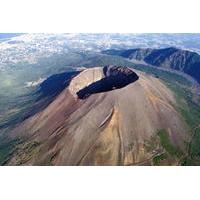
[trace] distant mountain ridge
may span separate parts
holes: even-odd
[[[200,55],[195,52],[190,52],[192,51],[177,49],[179,48],[169,47],[171,48],[158,49],[154,49],[148,48],[144,49],[138,48],[139,49],[118,50],[112,50],[114,49],[103,51],[103,53],[111,55],[116,55],[133,60],[131,59],[141,60],[145,61],[147,64],[151,64],[151,65],[164,68],[168,68],[180,71],[185,73],[191,76],[197,80],[200,84]]]

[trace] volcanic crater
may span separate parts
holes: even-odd
[[[48,164],[55,165],[138,165],[142,164],[151,165],[153,157],[164,152],[156,138],[157,131],[162,129],[166,131],[172,144],[184,151],[184,147],[186,136],[186,127],[180,115],[174,107],[176,103],[173,92],[168,88],[158,79],[141,72],[126,67],[114,66],[106,66],[104,67],[95,67],[84,70],[67,80],[65,80],[66,86],[47,107],[20,123],[12,132],[12,137],[16,137],[25,138],[23,143],[7,162],[8,165],[15,165],[18,163],[25,165],[44,165]],[[177,160],[171,158],[167,161],[171,164],[177,164]],[[33,144],[37,144],[29,151],[26,149]],[[147,146],[153,142],[153,145]]]
[[[124,67],[116,66],[106,66],[102,68],[94,68],[88,69],[81,73],[71,81],[69,88],[73,95],[75,92],[79,99],[84,99],[88,97],[93,94],[97,93],[106,92],[124,87],[131,83],[135,82],[139,79],[138,75],[132,70],[128,68]]]

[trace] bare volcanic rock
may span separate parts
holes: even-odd
[[[114,89],[118,89],[124,87],[129,84],[135,81],[139,78],[135,72],[128,68],[126,68],[115,66],[106,66],[103,68],[94,68],[86,70],[72,80],[70,85],[69,88],[70,92],[74,95],[76,94],[78,97],[82,99],[87,97],[91,95],[91,94],[105,92],[110,91]]]
[[[107,66],[103,68],[99,67],[84,70],[72,79],[68,86],[64,89],[48,107],[26,120],[15,128],[13,132],[13,137],[19,137],[24,138],[24,143],[20,145],[7,164],[12,165],[18,164],[31,165],[135,165],[146,164],[151,165],[154,157],[162,154],[164,150],[157,136],[158,130],[166,130],[168,136],[171,144],[182,151],[184,151],[184,142],[186,139],[186,128],[179,114],[174,108],[176,102],[172,92],[159,80],[141,72],[124,67],[112,66]],[[169,158],[166,164],[178,164],[176,158]]]

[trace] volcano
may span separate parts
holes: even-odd
[[[173,92],[169,89],[158,79],[133,69],[119,66],[107,66],[101,67],[88,68],[64,81],[68,83],[50,104],[27,119],[17,125],[11,133],[11,138],[19,138],[23,140],[7,162],[6,165],[152,165],[154,159],[162,155],[166,155],[163,164],[171,164],[177,165],[179,161],[177,157],[172,155],[168,147],[179,152],[185,152],[186,129],[185,124],[180,115],[175,108],[176,102]],[[164,136],[158,134],[164,132]],[[167,141],[167,145],[163,142]]]

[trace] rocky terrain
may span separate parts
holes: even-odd
[[[139,49],[119,50],[112,50],[104,51],[104,53],[111,55],[116,55],[124,57],[129,59],[133,59],[145,61],[148,64],[159,67],[177,70],[185,73],[191,76],[195,79],[200,83],[200,55],[195,52],[188,51],[170,47],[171,48],[159,49],[153,49],[149,48],[143,49]]]
[[[176,165],[180,164],[180,160],[184,155],[186,151],[186,140],[188,142],[187,127],[181,116],[175,108],[177,103],[174,96],[173,92],[169,89],[158,79],[141,72],[126,67],[112,66],[107,66],[103,67],[97,67],[84,70],[72,76],[67,76],[63,82],[65,85],[53,101],[16,126],[9,135],[12,140],[20,140],[16,149],[3,164],[8,165],[151,165],[155,164],[172,165]]]

